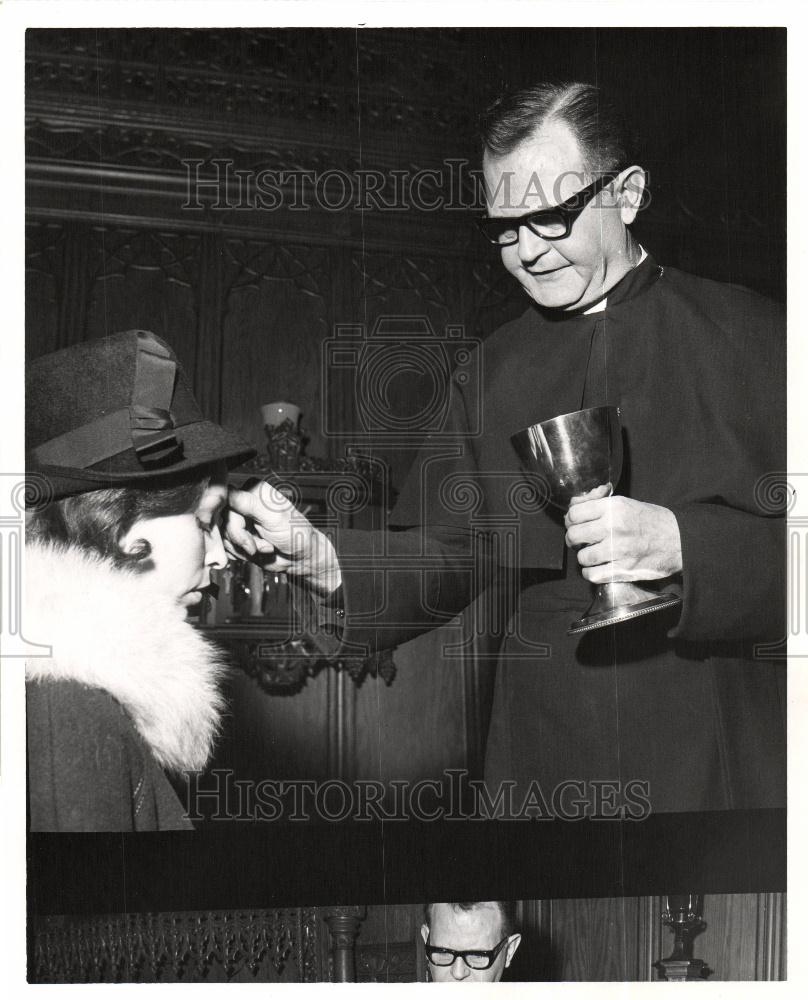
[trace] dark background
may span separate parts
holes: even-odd
[[[331,903],[391,904],[467,898],[471,888],[479,899],[606,897],[696,891],[711,893],[784,891],[786,874],[785,809],[655,815],[642,822],[587,821],[569,822],[436,822],[419,828],[417,823],[343,823],[314,827],[298,824],[223,824],[200,833],[175,832],[143,834],[31,834],[28,846],[28,902],[32,914],[91,913],[325,905]]]

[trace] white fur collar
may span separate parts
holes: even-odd
[[[26,678],[32,681],[71,680],[109,692],[126,710],[161,765],[175,771],[203,768],[209,758],[223,705],[217,686],[225,667],[220,653],[186,620],[183,608],[168,606],[154,595],[147,576],[117,569],[106,560],[66,547],[30,542],[25,551],[25,602],[23,620],[27,634],[52,647],[52,656],[26,660]]]

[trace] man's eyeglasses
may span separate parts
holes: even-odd
[[[492,950],[472,950],[458,951],[454,949],[435,947],[425,942],[425,950],[427,958],[433,965],[443,967],[450,967],[459,956],[471,970],[484,970],[490,968],[510,938],[505,937]]]
[[[477,220],[477,224],[485,237],[494,245],[504,246],[517,244],[521,226],[525,225],[534,233],[544,239],[551,241],[563,239],[568,236],[575,220],[593,198],[618,175],[620,171],[610,171],[600,175],[590,184],[577,192],[560,204],[550,208],[537,210],[520,216],[508,218],[487,216]]]

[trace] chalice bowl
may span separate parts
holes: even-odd
[[[612,406],[601,406],[568,413],[531,426],[517,433],[511,440],[525,468],[541,474],[548,481],[550,502],[566,512],[573,498],[583,496],[598,487],[609,484],[613,489],[619,479],[622,468],[623,453],[619,409]],[[614,581],[597,585],[594,599],[585,616],[571,625],[566,634],[578,634],[674,606],[681,602],[680,596],[672,593],[660,593],[636,583]]]

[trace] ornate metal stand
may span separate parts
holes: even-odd
[[[693,942],[695,937],[705,929],[706,925],[702,919],[703,896],[692,894],[663,896],[662,921],[670,927],[674,934],[674,945],[670,956],[655,963],[661,979],[669,981],[700,981],[706,979],[712,972],[703,960],[693,958]]]
[[[282,575],[249,563],[237,563],[213,575],[220,594],[215,603],[203,603],[198,624],[214,638],[230,648],[238,665],[272,695],[295,694],[303,689],[309,679],[328,667],[347,674],[357,686],[368,676],[381,678],[389,687],[396,673],[392,651],[384,651],[368,657],[346,654],[334,658],[317,645],[317,623],[305,620],[304,606],[295,609],[294,586]],[[266,427],[269,457],[260,455],[231,474],[231,484],[243,487],[258,478],[266,478],[322,529],[330,522],[351,527],[356,516],[371,509],[381,512],[393,502],[384,464],[352,455],[334,462],[303,455],[304,440],[290,419],[275,427]]]

